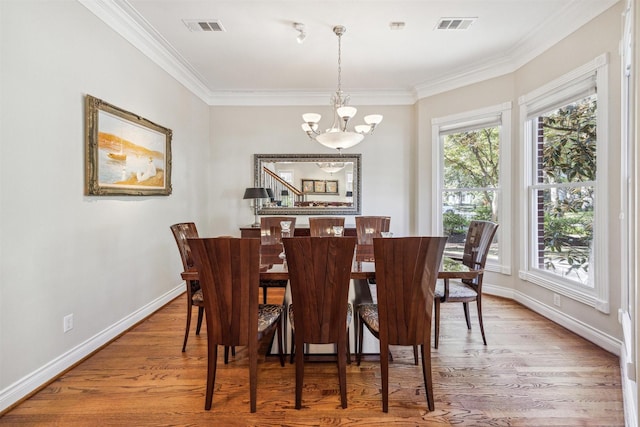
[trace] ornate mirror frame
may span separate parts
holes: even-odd
[[[254,154],[254,183],[256,187],[272,188],[272,199],[261,201],[258,211],[258,215],[359,215],[361,211],[361,154]],[[292,182],[286,184],[280,175],[291,172]],[[349,176],[352,182],[347,182]]]

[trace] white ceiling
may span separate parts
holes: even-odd
[[[348,30],[342,38],[342,85],[345,92],[351,94],[353,103],[409,104],[422,97],[513,71],[613,5],[618,0],[344,0],[340,1],[298,0],[79,0],[87,7],[148,55],[210,105],[251,104],[327,104],[329,96],[337,87],[338,39],[331,29],[336,25],[344,25]],[[441,17],[476,17],[475,23],[466,31],[438,31],[434,29]],[[191,32],[182,21],[193,20],[220,21],[225,32]],[[303,44],[297,44],[293,22],[305,23],[307,37]],[[403,30],[390,30],[391,21],[401,21],[406,24]]]

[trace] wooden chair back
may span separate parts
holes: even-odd
[[[345,217],[309,217],[310,235],[313,237],[330,237],[335,235],[333,228],[335,226],[342,226],[344,229]]]
[[[258,239],[220,237],[216,238],[187,239],[192,251],[194,264],[197,269],[203,294],[206,316],[208,357],[207,384],[205,399],[205,409],[211,409],[217,364],[217,350],[219,345],[230,346],[248,346],[250,378],[250,399],[251,413],[256,411],[257,379],[258,332],[258,294],[260,259],[260,243]]]
[[[195,223],[191,222],[184,223],[178,223],[170,226],[172,232],[181,256],[184,271],[186,271],[193,267],[193,261],[190,248],[187,242],[187,238],[198,238],[198,232]]]
[[[484,269],[488,255],[490,247],[498,227],[498,224],[488,221],[483,221],[475,220],[470,223],[467,234],[463,254],[462,263],[467,266],[474,269]],[[463,282],[473,286],[481,286],[482,282],[482,274],[472,280],[466,279],[462,280]]]
[[[221,237],[217,238],[188,239],[192,252],[195,266],[198,270],[205,304],[208,340],[218,345],[233,346],[250,345],[257,342],[258,323],[258,302],[260,259],[260,244],[257,239]]]
[[[447,237],[406,237],[396,238],[374,239],[374,247],[379,319],[380,357],[381,366],[383,411],[388,412],[388,386],[389,345],[401,345],[409,346],[421,345],[423,372],[429,410],[434,410],[431,365],[431,331],[435,286]]]
[[[290,233],[292,238],[295,232],[296,217],[276,216],[278,217],[261,217],[261,243],[264,245],[274,245],[281,244],[281,221],[291,221],[291,226]]]
[[[381,232],[389,232],[390,222],[390,217],[386,216],[357,216],[355,218],[357,238],[358,238],[358,245],[372,245],[374,238],[382,237]]]
[[[304,369],[304,343],[321,344],[335,343],[338,368],[341,402],[343,408],[347,408],[346,389],[347,314],[350,277],[356,243],[356,237],[295,237],[283,239],[288,267],[293,310],[295,314],[295,338],[296,382],[295,408],[300,410]]]

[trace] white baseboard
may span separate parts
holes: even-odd
[[[139,322],[146,318],[163,306],[185,292],[185,284],[181,284],[102,331],[31,373],[0,391],[0,413],[59,375],[67,369],[85,358]]]
[[[516,290],[488,284],[483,284],[483,293],[489,294],[511,299],[518,302],[526,307],[573,332],[615,355],[620,356],[620,347],[623,343],[614,337],[606,334],[579,320],[570,316],[563,312],[553,307],[543,304]]]
[[[620,350],[621,358],[621,372],[622,386],[625,420],[626,427],[638,427],[638,409],[637,382],[632,380],[634,373],[628,372],[629,368],[634,369],[635,365],[635,361],[629,358],[625,346],[623,345]]]

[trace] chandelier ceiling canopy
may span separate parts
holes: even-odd
[[[323,132],[319,131],[319,122],[322,116],[317,113],[307,113],[302,116],[304,121],[302,128],[312,140],[314,140],[327,147],[340,151],[351,147],[359,143],[363,140],[365,135],[372,133],[377,125],[382,121],[383,116],[378,114],[368,115],[364,117],[365,124],[355,126],[353,131],[347,130],[348,121],[353,118],[357,112],[357,108],[347,105],[349,101],[349,96],[344,94],[341,87],[341,37],[346,31],[345,26],[334,26],[333,31],[338,37],[338,85],[337,90],[331,98],[331,104],[334,110],[334,120],[332,126]]]

